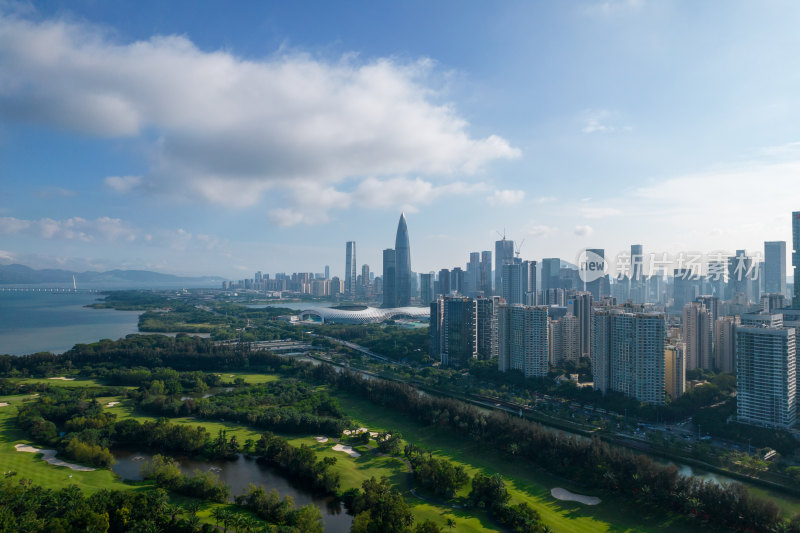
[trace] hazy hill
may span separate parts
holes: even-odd
[[[48,269],[36,270],[26,266],[17,264],[10,265],[0,265],[0,284],[6,285],[21,284],[72,284],[73,274],[78,285],[85,284],[102,284],[106,285],[121,284],[127,284],[184,285],[189,287],[218,285],[224,279],[216,276],[190,277],[184,277],[143,270],[114,270],[102,272],[91,271],[81,272],[75,272],[59,269]]]

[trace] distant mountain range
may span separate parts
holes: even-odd
[[[180,285],[188,287],[209,286],[217,286],[225,279],[217,276],[191,277],[184,277],[143,270],[114,270],[102,272],[91,271],[81,272],[75,272],[58,269],[50,269],[36,270],[26,266],[17,264],[0,265],[0,285],[21,285],[44,284],[72,285],[73,275],[79,287],[83,284],[96,285]]]

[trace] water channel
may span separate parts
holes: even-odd
[[[326,532],[344,533],[349,531],[353,517],[345,512],[344,506],[333,497],[313,493],[305,487],[294,483],[273,468],[259,463],[254,459],[239,455],[235,461],[219,460],[202,460],[176,456],[181,471],[190,474],[195,471],[212,471],[231,488],[231,500],[245,491],[250,484],[261,485],[268,491],[276,489],[281,497],[292,496],[297,507],[309,504],[315,505],[321,512]],[[152,458],[152,454],[144,452],[132,452],[118,449],[114,454],[117,462],[111,469],[123,479],[135,481],[142,479],[141,467]]]

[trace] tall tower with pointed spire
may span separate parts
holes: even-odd
[[[410,251],[408,232],[405,214],[401,213],[396,235],[395,252],[395,270],[396,280],[395,287],[398,307],[410,306],[411,296],[411,274]]]

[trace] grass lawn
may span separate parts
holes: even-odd
[[[384,476],[388,477],[397,488],[403,492],[418,522],[429,518],[443,526],[447,517],[458,519],[460,532],[465,533],[496,530],[484,512],[480,517],[471,516],[463,511],[447,507],[430,504],[411,495],[408,491],[411,487],[410,475],[404,462],[396,458],[381,456],[366,447],[355,447],[356,451],[362,453],[361,457],[353,458],[345,453],[332,450],[334,442],[318,443],[313,436],[284,435],[293,446],[305,444],[312,448],[321,457],[333,457],[338,460],[334,468],[341,475],[341,491],[351,488],[360,488],[363,482],[372,477],[380,478]],[[226,430],[229,436],[235,434],[240,443],[249,438],[256,439],[260,437],[261,431],[232,422],[208,421],[187,417],[169,419],[174,423],[178,423],[204,426],[213,437],[222,429]],[[116,414],[119,420],[126,418],[134,418],[140,421],[155,420],[155,417],[134,413],[132,400],[122,400],[120,404],[105,410]],[[120,398],[103,398],[104,405],[111,401],[120,401]],[[211,507],[197,514],[202,517],[207,517]]]
[[[65,377],[75,379],[66,380],[43,378],[23,378],[19,379],[13,378],[10,381],[23,384],[46,384],[51,386],[55,386],[73,388],[96,387],[101,387],[105,385],[93,379],[82,379],[77,376],[72,376],[66,375]]]
[[[370,429],[399,430],[407,440],[434,451],[437,456],[449,459],[464,466],[471,477],[478,472],[490,474],[497,473],[502,474],[514,502],[525,501],[539,512],[546,524],[556,531],[583,533],[599,531],[668,531],[681,532],[701,529],[699,525],[674,514],[658,513],[626,501],[619,497],[585,489],[526,464],[522,460],[511,461],[480,445],[458,435],[419,425],[416,421],[393,411],[387,410],[355,397],[339,395],[340,406],[351,416]],[[572,502],[564,502],[557,500],[550,495],[550,488],[562,487],[574,492],[599,496],[604,501],[595,507]],[[454,512],[459,532],[470,521]],[[469,487],[464,487],[456,497],[465,497],[469,491]]]
[[[139,490],[139,487],[133,487],[118,480],[110,470],[99,470],[88,472],[74,471],[65,467],[56,467],[41,460],[38,454],[17,451],[13,445],[20,443],[37,445],[28,440],[23,432],[15,427],[16,405],[31,397],[30,395],[0,396],[0,403],[10,403],[5,407],[0,407],[0,472],[15,471],[18,479],[24,478],[33,480],[37,484],[47,488],[61,488],[74,483],[89,494],[101,489],[128,489]]]
[[[222,377],[223,381],[227,383],[232,383],[235,378],[240,377],[244,379],[247,384],[260,384],[267,383],[279,380],[281,377],[273,374],[251,373],[244,373],[238,372],[236,373],[223,373],[217,374]]]

